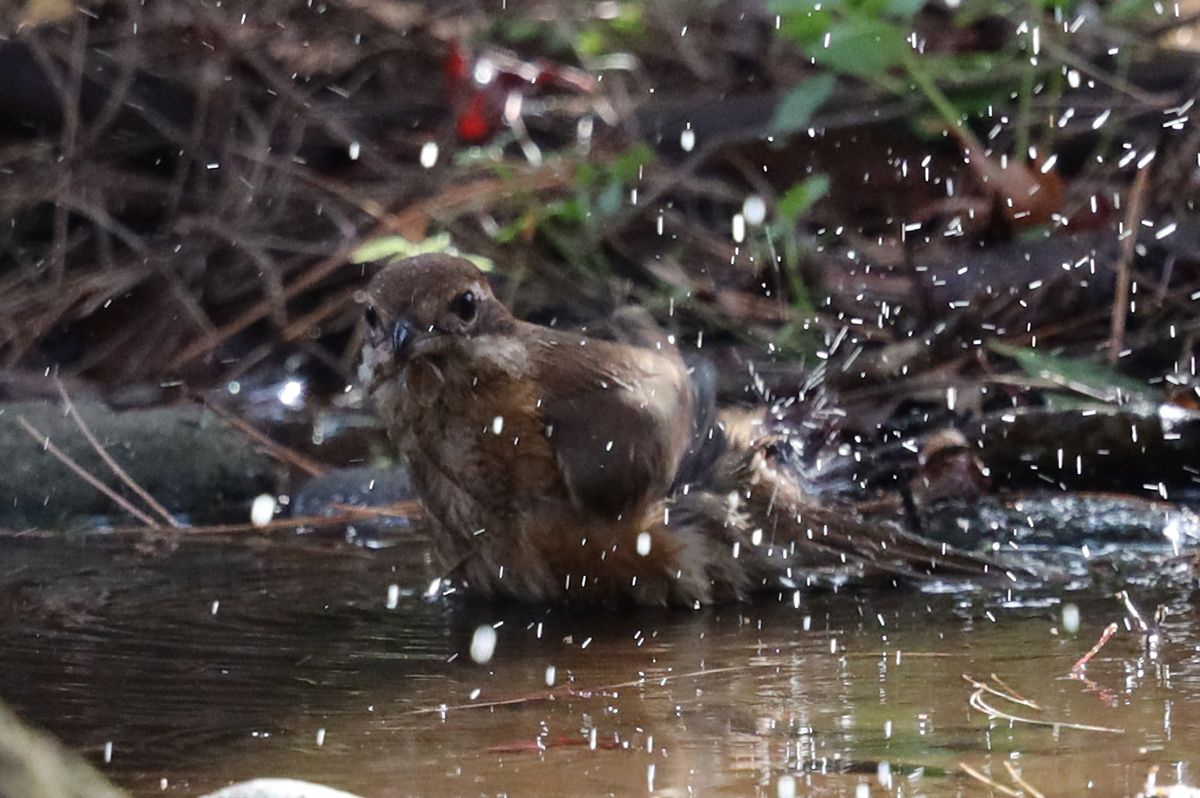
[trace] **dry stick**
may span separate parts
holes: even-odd
[[[1070,670],[1070,675],[1082,674],[1088,663],[1101,649],[1118,630],[1120,626],[1115,622],[1108,625],[1095,645],[1082,657],[1074,664]]]
[[[196,341],[177,357],[175,363],[177,367],[184,365],[199,357],[207,356],[222,343],[269,314],[275,303],[271,298],[264,298],[247,311],[214,332]],[[332,273],[346,265],[352,247],[344,243],[337,251],[309,269],[288,285],[284,292],[284,301],[288,301],[314,285]]]
[[[1078,730],[1120,734],[1124,733],[1123,729],[1060,721],[1029,718],[1006,712],[983,701],[984,689],[977,689],[969,698],[969,706],[993,718],[998,717],[1009,721],[1034,725],[1049,726],[1059,729],[1065,728]]]
[[[1042,708],[1038,703],[1030,699],[1026,699],[1015,691],[994,673],[991,673],[990,678],[1003,688],[1008,693],[1006,697],[1015,703],[1021,704],[1040,711]]]
[[[155,520],[141,511],[123,497],[88,472],[76,462],[52,443],[49,438],[28,421],[23,415],[19,415],[16,420],[32,438],[42,444],[47,451],[83,479],[117,504],[127,512],[149,527],[159,528]]]
[[[422,506],[420,502],[415,500],[402,500],[381,506],[362,506],[346,504],[341,502],[331,502],[327,507],[341,513],[366,518],[419,518],[422,514]]]
[[[1116,265],[1117,276],[1116,295],[1113,306],[1108,356],[1108,361],[1113,364],[1119,359],[1123,345],[1129,301],[1131,271],[1146,194],[1149,183],[1149,164],[1144,168],[1139,170],[1130,193],[1130,202],[1124,223],[1125,238],[1121,242],[1120,252]]]
[[[1143,106],[1141,112],[1165,109],[1180,102],[1168,92],[1150,93],[1142,90],[1132,83],[1115,74],[1103,71],[1096,64],[1090,63],[1083,57],[1072,52],[1068,47],[1043,39],[1042,48],[1054,59],[1078,70],[1097,82],[1107,86]],[[1177,25],[1181,21],[1176,19],[1171,22]]]
[[[1046,725],[1058,728],[1066,728],[1113,733],[1124,733],[1119,729],[1058,721],[1035,719],[1017,716],[994,707],[984,701],[983,696],[989,693],[1005,700],[1041,711],[1041,707],[1034,702],[1020,697],[1015,694],[1007,694],[976,680],[965,672],[961,677],[970,683],[975,689],[968,702],[971,707],[992,717],[999,717],[1014,722],[1020,722],[1035,725]],[[997,683],[1004,684],[1000,680],[996,679]]]
[[[1023,798],[1020,792],[1000,784],[994,780],[963,762],[959,762],[958,765],[963,772],[987,786],[1013,798]]]
[[[1127,612],[1136,624],[1141,632],[1146,633],[1150,633],[1151,629],[1149,625],[1133,602],[1128,592],[1123,590],[1118,592],[1114,595],[1124,603]]]
[[[327,471],[320,463],[296,451],[274,441],[268,436],[228,410],[217,405],[205,404],[205,408],[213,412],[245,436],[259,445],[267,455],[283,462],[294,466],[314,477],[321,477]]]
[[[643,686],[654,683],[661,685],[686,678],[694,678],[730,672],[741,672],[757,668],[770,667],[769,663],[757,664],[704,669],[680,674],[672,674],[656,679],[645,678],[591,688],[585,688],[572,685],[541,693],[513,698],[455,705],[444,705],[420,708],[403,713],[407,715],[417,715],[438,714],[456,710],[492,708],[530,703],[560,696],[588,697],[620,689]]]
[[[379,229],[374,232],[372,236],[389,233],[399,233],[408,237],[419,234],[423,237],[429,221],[442,213],[461,214],[484,209],[499,198],[526,192],[532,193],[559,187],[568,184],[573,173],[567,164],[546,166],[518,172],[513,176],[505,179],[485,178],[463,185],[455,185],[445,189],[438,195],[410,206],[386,219]]]
[[[567,181],[567,169],[559,167],[545,167],[507,180],[487,179],[445,190],[440,195],[414,205],[395,215],[388,215],[374,235],[389,232],[423,230],[429,219],[441,212],[463,213],[483,207],[498,196],[524,191],[539,191],[564,185]],[[271,298],[264,298],[248,310],[216,331],[196,341],[176,358],[177,367],[209,354],[222,343],[270,313],[274,303]],[[284,302],[289,301],[347,264],[352,247],[344,242],[336,252],[318,263],[287,285],[283,294]]]
[[[342,291],[321,303],[315,310],[296,319],[282,329],[281,337],[285,341],[290,342],[307,334],[324,320],[330,316],[352,309],[357,303],[356,294],[360,287],[355,286]]]
[[[1004,692],[996,689],[974,679],[968,674],[963,673],[962,678],[970,683],[980,694],[989,693],[998,697],[1023,706],[1040,711],[1042,708],[1037,703],[1019,696],[1014,692]],[[996,680],[1001,686],[1008,690],[1009,688],[993,674],[992,678]]]
[[[180,531],[190,536],[244,534],[252,534],[309,527],[316,528],[342,525],[356,521],[381,517],[410,518],[420,517],[420,505],[414,501],[401,501],[382,507],[352,507],[334,504],[330,506],[340,511],[337,515],[323,516],[303,516],[273,520],[261,525],[245,523],[184,527]],[[144,533],[143,528],[115,527],[111,533]],[[166,529],[157,525],[154,529]]]
[[[112,458],[92,432],[78,411],[61,380],[55,376],[54,383],[67,411],[81,433],[110,470],[160,517],[172,527],[179,528],[183,526],[170,512],[147,491],[128,475],[126,471]]]
[[[234,248],[245,255],[257,269],[263,288],[264,299],[271,304],[266,313],[276,326],[282,328],[288,323],[286,301],[284,294],[284,279],[278,263],[269,256],[266,247],[239,234],[239,231],[219,223],[213,219],[205,218],[190,222],[189,229],[197,231],[216,239]]]
[[[1015,766],[1009,761],[1005,760],[1003,764],[1010,777],[1017,786],[1023,789],[1034,798],[1045,798],[1042,793],[1027,782],[1021,775],[1017,773]]]

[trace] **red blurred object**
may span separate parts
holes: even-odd
[[[506,118],[506,113],[520,112],[524,105],[520,100],[556,91],[592,94],[596,89],[596,79],[589,73],[580,69],[543,60],[525,61],[512,52],[497,48],[488,48],[476,54],[471,53],[457,41],[452,41],[443,68],[455,121],[455,129],[460,139],[471,144],[484,143],[517,120]],[[511,102],[515,94],[518,102]]]

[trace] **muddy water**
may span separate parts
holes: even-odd
[[[1005,762],[1049,795],[1132,796],[1157,764],[1160,783],[1200,782],[1200,622],[1186,586],[1134,591],[1144,609],[1168,603],[1167,641],[1155,657],[1124,627],[1088,665],[1086,682],[1067,675],[1109,622],[1124,619],[1122,605],[1105,595],[1007,597],[989,592],[927,593],[897,590],[811,595],[700,612],[590,612],[481,606],[453,596],[429,602],[418,596],[426,578],[419,545],[375,552],[296,539],[261,544],[198,542],[146,550],[120,540],[2,539],[0,586],[8,610],[0,622],[0,694],[25,716],[87,753],[110,777],[137,795],[199,795],[238,780],[267,776],[302,777],[368,796],[666,795],[777,796],[791,784],[799,795],[987,795],[988,790],[959,772],[961,762],[1011,785]],[[1121,729],[1116,733],[990,719],[968,705],[973,688],[962,674],[986,681],[992,673],[1042,709],[985,699],[1024,717]],[[468,656],[473,633],[483,623],[496,626],[497,644],[491,661],[479,665]],[[1077,604],[1082,622],[1074,635],[1062,628],[1063,600]],[[389,609],[388,587],[405,588]]]

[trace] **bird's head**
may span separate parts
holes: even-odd
[[[365,316],[369,330],[364,356],[367,383],[402,368],[414,359],[445,353],[465,339],[490,334],[501,334],[511,331],[515,324],[513,317],[495,296],[483,272],[466,259],[442,254],[425,254],[395,262],[379,271],[359,298],[365,306]]]

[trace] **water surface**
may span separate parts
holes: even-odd
[[[240,780],[273,775],[309,779],[368,796],[776,796],[791,776],[797,795],[987,795],[989,790],[958,771],[961,762],[1009,784],[1005,761],[1048,795],[1124,796],[1137,793],[1152,766],[1160,766],[1159,783],[1194,782],[1200,759],[1200,627],[1186,586],[1133,591],[1144,611],[1168,604],[1167,640],[1155,654],[1124,626],[1125,611],[1113,597],[1099,594],[1009,596],[986,591],[873,590],[805,595],[701,611],[592,612],[480,605],[455,595],[428,602],[420,596],[429,575],[419,544],[375,552],[302,538],[147,545],[94,536],[82,539],[6,538],[0,586],[10,609],[0,626],[0,692],[20,713],[89,755],[111,778],[137,795],[198,795]],[[992,673],[1042,710],[985,699],[1023,717],[1120,729],[1121,734],[992,719],[968,706],[973,688],[963,674],[985,682]],[[1123,628],[1089,663],[1086,681],[1069,678],[1070,669],[1113,620]],[[497,628],[492,660],[479,665],[468,654],[474,631],[484,623]],[[1062,628],[1063,601],[1078,605],[1082,623],[1074,635]],[[402,591],[389,609],[389,585]]]

